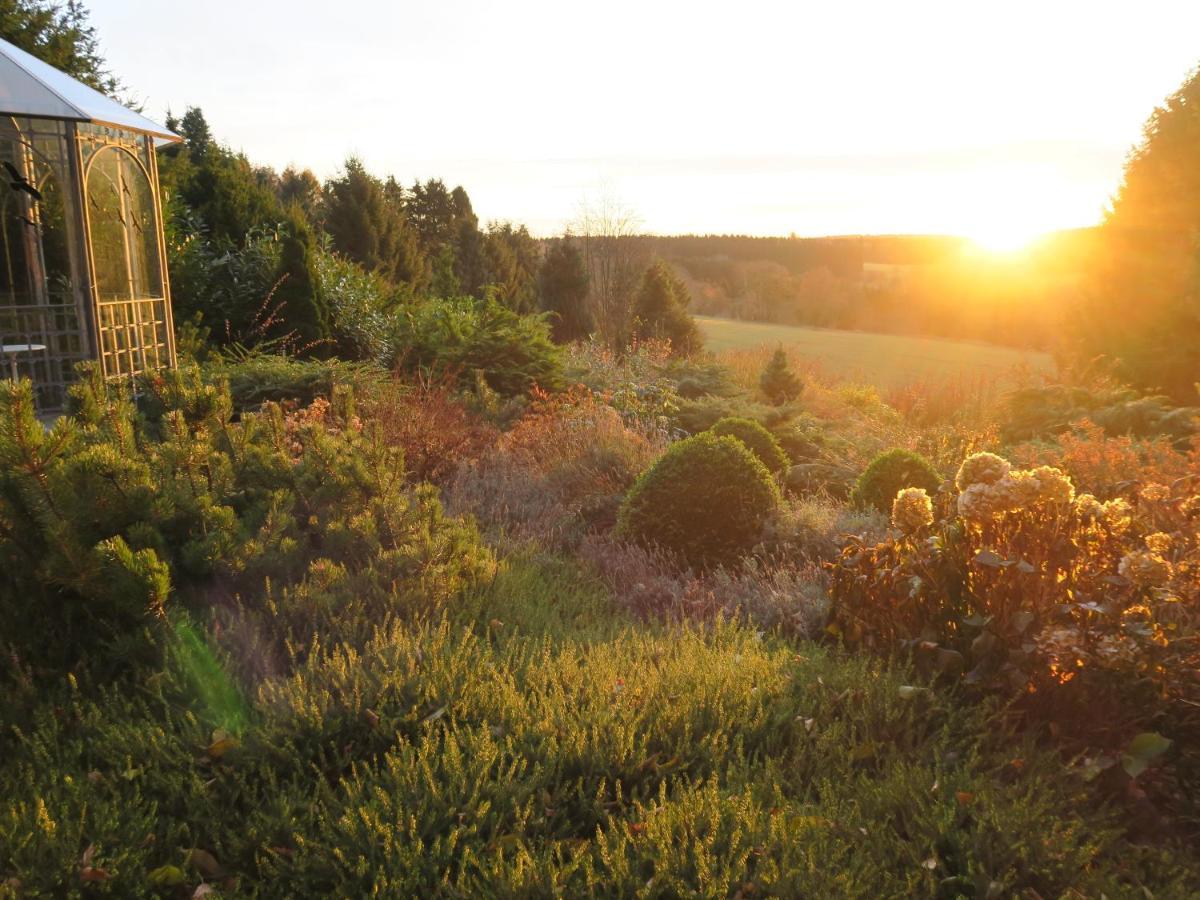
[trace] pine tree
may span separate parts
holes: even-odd
[[[561,343],[585,339],[593,331],[595,324],[591,309],[588,305],[589,278],[584,258],[569,234],[554,242],[547,253],[539,272],[538,281],[541,309],[551,314],[552,332],[555,341]]]
[[[670,340],[674,352],[685,355],[695,351],[702,345],[700,334],[687,308],[690,303],[690,296],[684,284],[673,273],[665,262],[657,260],[646,269],[634,301],[633,337],[644,339]]]
[[[803,390],[803,383],[790,367],[788,357],[781,345],[768,362],[760,378],[760,387],[764,395],[775,405],[781,405],[796,399],[800,396]]]

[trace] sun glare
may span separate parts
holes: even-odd
[[[1027,250],[1044,234],[1039,230],[1014,225],[1009,226],[1001,225],[992,225],[970,233],[967,236],[978,251],[991,255],[1017,255]]]

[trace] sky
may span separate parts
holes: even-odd
[[[1200,60],[1200,1],[1027,0],[706,2],[531,0],[343,0],[339,3],[267,0],[90,0],[91,17],[110,67],[155,118],[199,105],[216,136],[258,163],[311,169],[324,180],[351,154],[404,183],[435,177],[466,187],[480,219],[523,222],[538,236],[558,233],[601,195],[618,198],[650,232],[757,234],[956,233],[998,243],[1053,229],[1095,224],[1119,182],[1123,163],[1153,108],[1179,87]]]

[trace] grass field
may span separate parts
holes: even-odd
[[[789,326],[696,316],[709,349],[715,352],[781,344],[832,373],[887,386],[949,378],[1010,380],[1020,368],[1036,372],[1053,372],[1054,364],[1049,355],[964,341]]]

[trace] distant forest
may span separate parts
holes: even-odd
[[[681,274],[693,299],[693,312],[774,323],[977,339],[1025,348],[1049,349],[1078,299],[1079,279],[1096,250],[1099,229],[1081,229],[1051,234],[1027,252],[1011,259],[980,254],[966,238],[931,235],[874,235],[797,238],[730,236],[655,236],[644,238],[646,253],[667,259]]]

